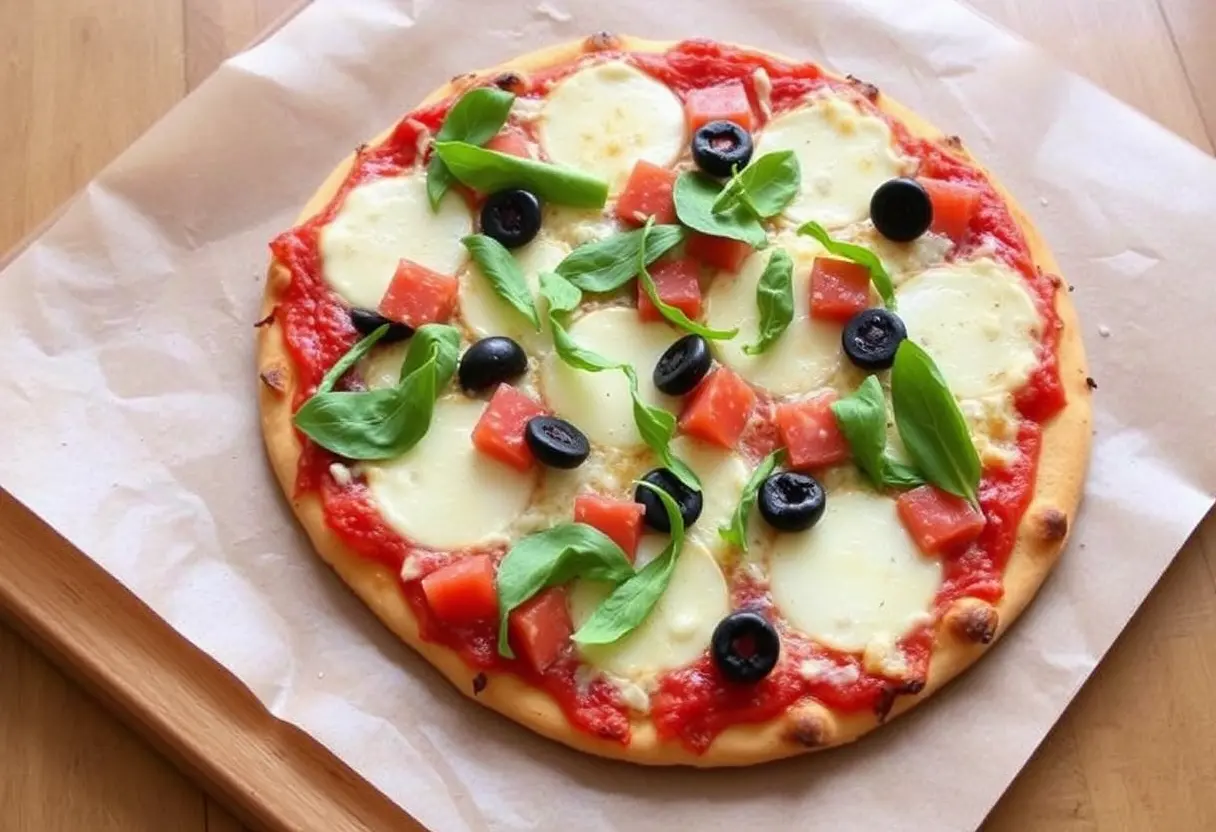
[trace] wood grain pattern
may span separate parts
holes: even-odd
[[[230,54],[295,4],[295,0],[69,0],[0,0],[0,180],[6,187],[0,206],[0,251],[21,239]],[[988,820],[988,830],[1216,829],[1216,762],[1209,751],[1216,740],[1216,656],[1209,647],[1216,641],[1216,521],[1209,516],[1082,693]],[[12,630],[0,629],[0,830],[22,832],[157,830],[240,832],[244,827],[154,750],[120,724]],[[1216,5],[1210,0],[974,0],[974,5],[1204,149],[1216,142]],[[75,634],[92,645],[97,661],[123,661],[123,651],[150,650],[164,661],[163,673],[190,673],[176,647],[147,628],[147,644],[125,645],[114,629],[119,618],[149,613],[108,590],[100,573],[84,583],[60,579],[72,551],[6,496],[0,500],[0,565],[21,570],[19,586],[49,588],[65,609],[88,602],[96,607],[94,631]],[[219,681],[214,694],[249,721],[242,728],[282,754],[263,763],[286,778],[328,777],[350,806],[345,820],[303,801],[294,817],[298,828],[398,828],[398,817],[323,759],[296,760],[290,737],[269,737],[266,732],[286,733]],[[225,802],[240,803],[242,785],[219,778]],[[127,715],[137,727],[157,714]],[[216,772],[194,772],[215,783]]]

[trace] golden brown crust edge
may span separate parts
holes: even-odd
[[[635,718],[630,744],[600,739],[571,726],[554,699],[510,674],[484,673],[472,669],[453,650],[420,639],[417,622],[400,592],[397,577],[384,567],[357,555],[328,528],[316,494],[292,498],[301,449],[290,421],[296,383],[295,372],[277,323],[258,329],[261,419],[268,455],[285,495],[320,555],[392,631],[444,674],[459,691],[540,734],[584,752],[644,764],[681,764],[706,767],[755,764],[852,741],[882,723],[875,713],[837,714],[817,703],[802,703],[769,722],[734,726],[724,731],[702,755],[691,752],[677,741],[660,741],[650,721]],[[995,606],[965,598],[948,611],[939,624],[927,685],[917,694],[897,697],[887,720],[915,706],[976,660],[1013,622],[1029,602],[1061,553],[1080,501],[1091,435],[1089,397],[1083,348],[1076,313],[1065,287],[1056,295],[1056,310],[1063,324],[1058,354],[1069,405],[1045,428],[1034,497],[1019,530],[1017,543],[1005,572],[1005,597]],[[511,70],[523,73],[579,57],[587,51],[587,41],[575,41],[537,51],[492,68],[460,76],[431,94],[423,105],[455,93],[477,80]],[[1011,207],[1028,240],[1034,260],[1045,272],[1058,276],[1059,268],[1042,238],[1011,195],[991,179]],[[353,154],[336,168],[301,212],[300,222],[317,213],[335,193],[353,162]],[[939,137],[943,134],[907,108],[881,94],[877,105],[923,137]],[[290,278],[283,265],[271,262],[262,315],[271,313]],[[663,51],[673,44],[619,36],[615,45],[630,51]],[[475,693],[474,679],[483,674],[486,683]]]

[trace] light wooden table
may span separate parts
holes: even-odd
[[[1216,521],[1209,517],[1052,734],[992,814],[989,830],[1216,830],[1216,646]],[[0,251],[17,242],[233,52],[294,4],[288,0],[0,0]],[[11,631],[0,626],[0,830],[19,832],[172,830],[238,832],[240,824]],[[1216,0],[973,0],[982,10],[1039,44],[1061,60],[1210,153],[1216,136]],[[0,504],[1,545],[10,545],[32,521],[8,502]]]

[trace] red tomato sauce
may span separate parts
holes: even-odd
[[[1020,455],[1010,467],[985,470],[979,500],[988,525],[977,541],[943,558],[944,581],[935,601],[935,620],[956,599],[969,596],[995,602],[1003,595],[1002,574],[1016,541],[1017,528],[1031,498],[1041,445],[1042,424],[1064,408],[1065,398],[1058,367],[1059,319],[1053,304],[1060,280],[1037,269],[1022,231],[1001,196],[983,174],[941,142],[917,138],[859,95],[857,104],[888,120],[903,152],[921,161],[918,175],[966,184],[980,191],[980,205],[956,257],[967,257],[982,246],[1023,275],[1045,323],[1039,364],[1015,400],[1023,419],[1017,442]],[[418,580],[462,553],[432,551],[415,546],[385,524],[362,483],[339,487],[328,470],[338,458],[305,440],[295,492],[319,491],[327,525],[356,552],[399,573],[408,556],[415,577],[401,582],[403,594],[418,622],[422,640],[451,647],[473,669],[511,673],[550,694],[573,724],[592,735],[628,744],[631,721],[613,686],[600,679],[579,682],[577,660],[569,654],[542,674],[497,654],[497,621],[456,629],[433,619]],[[874,711],[883,719],[897,695],[917,691],[919,685],[866,672],[858,656],[827,648],[786,627],[778,618],[783,653],[775,671],[755,686],[738,686],[723,679],[707,654],[693,665],[662,675],[652,697],[651,714],[660,736],[702,753],[730,725],[767,721],[807,697],[842,712]],[[325,286],[320,273],[319,230],[336,215],[348,193],[360,183],[398,174],[416,164],[421,131],[437,131],[452,101],[448,99],[404,117],[382,145],[359,151],[351,170],[332,200],[319,213],[271,242],[273,256],[290,272],[291,280],[275,313],[300,380],[294,406],[307,400],[324,374],[357,340],[343,303]],[[764,114],[753,85],[754,71],[762,68],[771,79],[770,110],[777,113],[796,105],[808,93],[823,87],[859,89],[854,85],[829,79],[813,63],[795,64],[704,41],[686,41],[664,54],[599,53],[531,76],[523,95],[539,95],[589,60],[624,58],[671,87],[682,98],[694,89],[742,79],[757,114]],[[761,393],[755,415],[740,441],[740,448],[755,462],[778,445],[771,398]],[[914,680],[924,680],[932,648],[933,627],[929,624],[899,641]],[[734,605],[774,612],[769,588],[737,571],[732,580]],[[838,671],[826,675],[803,671],[830,662]]]

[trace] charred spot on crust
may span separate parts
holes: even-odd
[[[985,645],[990,644],[995,638],[999,623],[999,616],[995,608],[985,603],[979,603],[965,607],[950,617],[950,628],[956,636],[970,643]]]
[[[1069,528],[1068,516],[1061,510],[1053,508],[1047,508],[1042,511],[1039,516],[1040,530],[1042,539],[1047,542],[1058,542],[1063,540],[1067,535]]]
[[[589,36],[585,42],[585,49],[592,52],[605,51],[618,49],[622,46],[619,37],[611,33],[604,31],[600,31]]]
[[[275,317],[275,310],[273,310],[263,318],[254,324],[254,329],[259,329],[274,323]]]
[[[945,136],[941,139],[941,143],[948,148],[955,151],[963,151],[963,143],[961,137],[955,134]]]
[[[876,102],[879,96],[880,92],[878,87],[872,83],[866,82],[850,74],[846,76],[846,80],[864,97],[871,102]]]
[[[361,156],[368,150],[369,146],[367,143],[361,143],[356,147],[355,152],[355,156]]]
[[[259,375],[263,384],[278,393],[283,393],[286,388],[286,373],[281,366],[274,366],[261,371]]]
[[[897,684],[889,684],[882,689],[874,708],[874,712],[880,724],[884,723],[888,717],[897,697],[901,695],[916,695],[924,690],[925,684],[924,679],[916,679]]]
[[[1052,274],[1047,276],[1054,288],[1058,289],[1062,287],[1063,283],[1062,279],[1057,275]]]
[[[525,88],[525,79],[521,74],[512,71],[501,73],[494,78],[493,85],[500,89],[518,95],[523,93]]]
[[[451,77],[451,83],[458,92],[464,92],[476,83],[477,79],[476,73],[472,72],[467,72]]]
[[[829,744],[831,736],[831,726],[825,715],[816,709],[802,709],[791,714],[790,726],[787,735],[790,740],[806,748],[818,748]]]
[[[1087,388],[1092,391],[1098,389],[1098,385],[1095,379],[1090,376],[1086,376],[1086,382]]]
[[[477,673],[472,680],[472,691],[475,696],[481,693],[486,687],[488,683],[488,679],[485,673]]]

